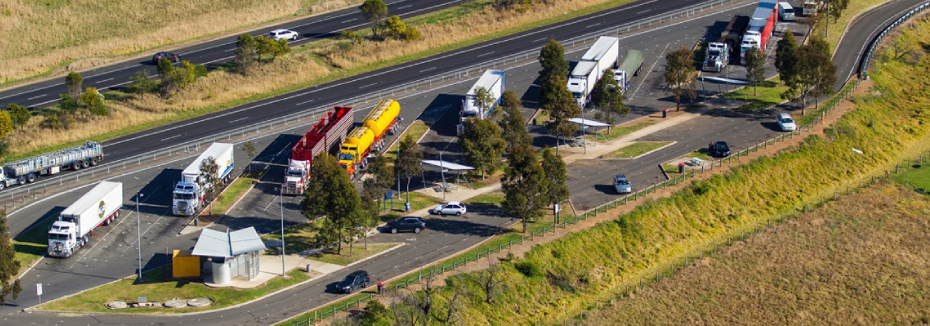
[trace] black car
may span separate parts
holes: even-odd
[[[369,275],[366,271],[360,270],[351,273],[345,277],[343,281],[337,283],[336,288],[339,291],[346,293],[351,293],[358,289],[368,288],[370,281]]]
[[[426,228],[426,223],[419,217],[404,217],[388,222],[383,229],[385,232],[396,233],[403,231],[411,231],[415,233],[419,233]]]
[[[180,57],[178,54],[170,52],[159,52],[152,56],[152,63],[157,64],[159,60],[163,59],[167,59],[174,62],[180,62]]]
[[[728,157],[731,153],[729,147],[725,141],[717,141],[708,145],[708,155],[716,157]]]

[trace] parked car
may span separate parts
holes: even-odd
[[[293,41],[296,40],[299,34],[297,32],[285,29],[278,29],[270,32],[270,38],[276,40],[285,39]]]
[[[788,113],[781,113],[776,117],[778,125],[782,131],[794,131],[797,127],[795,122]]]
[[[341,282],[337,283],[336,288],[340,291],[346,293],[351,293],[355,291],[355,290],[367,288],[369,286],[370,280],[369,274],[363,270],[358,270],[360,271],[355,271],[346,276]]]
[[[419,217],[403,217],[398,219],[388,222],[383,229],[383,231],[388,232],[395,234],[402,231],[411,231],[415,233],[419,233],[426,228],[426,223]]]
[[[453,215],[460,216],[466,213],[466,208],[465,204],[458,202],[449,202],[447,203],[440,204],[429,210],[429,214],[440,215]]]
[[[613,185],[615,189],[618,194],[627,194],[632,193],[632,187],[630,181],[626,178],[624,174],[619,174],[615,176]]]
[[[728,157],[731,153],[729,147],[725,141],[715,141],[717,142],[710,143],[708,147],[708,155],[716,157]]]
[[[167,59],[176,63],[181,61],[180,60],[180,55],[175,53],[169,52],[159,52],[155,54],[154,54],[152,58],[152,60],[153,64],[157,64],[162,58]]]

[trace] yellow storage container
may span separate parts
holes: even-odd
[[[392,125],[399,115],[400,106],[398,101],[391,99],[383,100],[368,114],[363,123],[364,126],[370,128],[374,134],[374,138],[381,138]]]
[[[185,250],[174,250],[172,257],[172,276],[175,278],[179,278],[200,277],[200,256],[191,256],[191,251]]]

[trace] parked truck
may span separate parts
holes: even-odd
[[[745,59],[747,51],[752,48],[757,48],[764,54],[769,40],[774,32],[776,23],[778,22],[777,0],[761,0],[752,15],[745,33],[743,36],[740,48],[740,62],[745,65]]]
[[[583,56],[572,71],[569,76],[567,84],[568,90],[572,93],[577,105],[581,107],[587,105],[590,101],[590,96],[597,82],[603,75],[605,69],[612,68],[616,65],[619,57],[619,37],[600,36],[595,43]]]
[[[292,147],[291,156],[283,185],[283,193],[289,195],[299,195],[303,193],[309,178],[309,173],[312,168],[312,159],[321,153],[329,152],[345,140],[346,134],[354,119],[354,110],[350,107],[333,107],[314,126],[310,128],[300,140]]]
[[[102,181],[97,185],[64,210],[48,232],[48,245],[47,252],[49,256],[66,258],[71,256],[79,249],[89,242],[94,230],[103,225],[107,225],[119,216],[119,211],[123,204],[122,182]]]
[[[623,61],[615,71],[615,79],[625,93],[629,87],[629,83],[632,76],[637,76],[641,72],[644,57],[642,51],[630,49],[631,50],[627,50],[626,55]]]
[[[364,169],[367,165],[369,154],[373,151],[381,151],[384,146],[384,135],[395,134],[399,126],[399,119],[400,105],[396,100],[388,99],[380,102],[366,117],[363,121],[363,125],[354,129],[349,134],[341,145],[338,159],[338,163],[345,168],[350,178],[354,178],[360,169]]]
[[[182,171],[181,179],[175,186],[173,192],[172,213],[179,216],[192,216],[204,207],[204,203],[206,195],[213,186],[207,180],[201,171],[201,166],[202,162],[208,159],[212,159],[217,167],[217,172],[214,177],[220,179],[225,183],[229,181],[231,172],[234,166],[233,145],[225,143],[213,143],[210,147]]]
[[[0,175],[0,190],[10,186],[34,182],[39,175],[50,175],[59,173],[62,170],[69,169],[76,170],[96,165],[104,158],[102,145],[96,142],[86,142],[85,144],[49,153],[39,155],[16,161],[7,164],[2,167],[3,171]]]
[[[729,62],[729,44],[722,42],[709,42],[706,49],[705,58],[703,64],[703,70],[707,71],[720,72]]]
[[[742,39],[750,20],[750,16],[734,16],[725,28],[716,42],[726,43],[730,52],[728,56],[730,60],[738,59],[740,55],[740,47]]]
[[[501,102],[502,95],[505,89],[505,71],[501,70],[486,70],[483,74],[466,94],[463,103],[462,109],[460,115],[460,123],[457,128],[460,135],[463,130],[462,124],[468,118],[484,119],[492,113]],[[480,88],[486,89],[493,100],[489,108],[482,108],[477,101],[477,93]]]

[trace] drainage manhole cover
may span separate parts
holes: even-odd
[[[187,304],[192,307],[201,307],[206,306],[211,304],[210,300],[206,298],[196,298],[187,301]]]
[[[126,302],[122,301],[115,301],[107,304],[108,309],[109,309],[113,310],[126,308],[128,306]]]
[[[187,305],[187,301],[185,300],[172,299],[172,300],[165,301],[163,305],[168,308],[179,308],[186,307]]]

